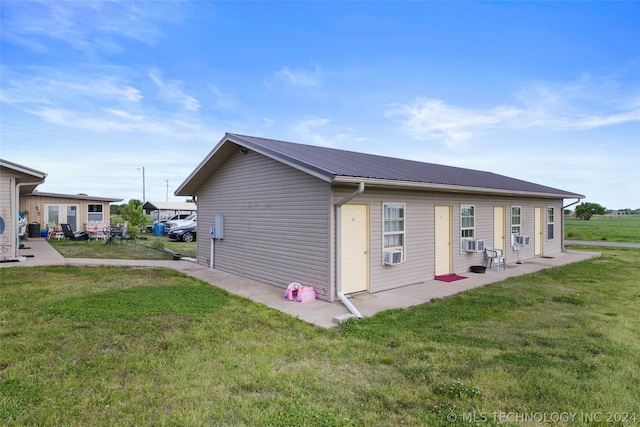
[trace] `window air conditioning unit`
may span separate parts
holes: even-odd
[[[483,252],[485,249],[485,240],[462,240],[461,245],[463,253],[464,252]]]
[[[522,246],[528,246],[530,241],[530,236],[516,235],[515,236],[515,244]]]
[[[403,253],[404,252],[400,249],[395,249],[391,250],[388,250],[384,251],[384,260],[383,260],[385,265],[394,265],[402,263]]]

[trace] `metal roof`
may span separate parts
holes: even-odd
[[[35,190],[39,184],[44,183],[47,173],[43,172],[9,161],[4,159],[0,159],[0,168],[9,170],[16,174],[16,184],[20,184],[19,189],[20,194],[27,194]]]
[[[0,166],[28,175],[34,178],[43,179],[48,175],[44,172],[43,172],[9,161],[4,159],[0,159]]]
[[[31,196],[36,196],[56,198],[61,198],[72,199],[93,201],[110,202],[119,202],[123,200],[122,198],[99,197],[86,195],[75,195],[59,193],[52,193],[46,192],[34,191],[26,195]]]
[[[190,202],[168,202],[152,201],[148,201],[143,205],[143,209],[148,210],[158,210],[181,211],[190,211],[194,212],[197,211],[197,204]]]
[[[420,188],[442,191],[451,191],[561,198],[583,198],[585,196],[566,191],[489,172],[375,155],[324,147],[301,144],[257,137],[227,133],[221,141],[176,191],[175,195],[191,195],[208,177],[232,152],[226,145],[230,144],[252,150],[299,169],[332,183],[345,183],[364,182],[369,185],[397,187]]]

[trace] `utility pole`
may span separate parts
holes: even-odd
[[[138,170],[142,169],[142,173],[143,187],[142,185],[143,193],[143,197],[142,204],[144,205],[146,201],[146,197],[145,180],[145,169],[143,166],[142,168],[138,168]]]
[[[165,179],[166,185],[166,200],[164,201],[168,202],[168,181],[169,183],[168,178],[166,181]]]

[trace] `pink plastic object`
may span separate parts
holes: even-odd
[[[295,301],[298,293],[298,289],[286,289],[284,293],[285,298],[291,301]]]
[[[302,288],[298,290],[297,294],[296,301],[301,302],[307,302],[312,301],[316,299],[316,293],[313,287],[309,286]]]

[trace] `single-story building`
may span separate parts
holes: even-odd
[[[4,229],[0,236],[0,258],[14,258],[18,256],[19,221],[20,201],[23,195],[33,192],[36,187],[44,182],[47,174],[43,172],[2,159],[0,159],[0,216]]]
[[[175,191],[175,196],[192,196],[198,207],[198,236],[208,236],[214,227],[216,239],[198,238],[197,263],[283,288],[293,281],[315,287],[319,298],[332,301],[354,292],[376,292],[432,280],[437,276],[468,272],[471,266],[485,264],[484,246],[503,249],[508,264],[540,256],[550,256],[563,250],[563,199],[583,199],[583,195],[487,172],[228,133]]]
[[[72,195],[34,191],[20,197],[20,211],[29,211],[29,223],[39,223],[41,229],[46,229],[50,226],[57,226],[64,223],[69,223],[73,231],[85,231],[88,223],[110,223],[110,203],[120,202],[124,199],[100,197],[84,195]]]
[[[47,229],[49,225],[58,226],[62,223],[69,223],[74,231],[86,229],[87,223],[108,223],[110,219],[110,203],[123,201],[123,199],[78,195],[74,195],[40,192],[36,191],[36,186],[45,183],[46,173],[2,159],[0,159],[0,217],[4,226],[4,232],[0,235],[1,251],[0,258],[14,258],[18,257],[20,226],[19,228],[20,213],[28,225],[37,225],[40,230]]]

